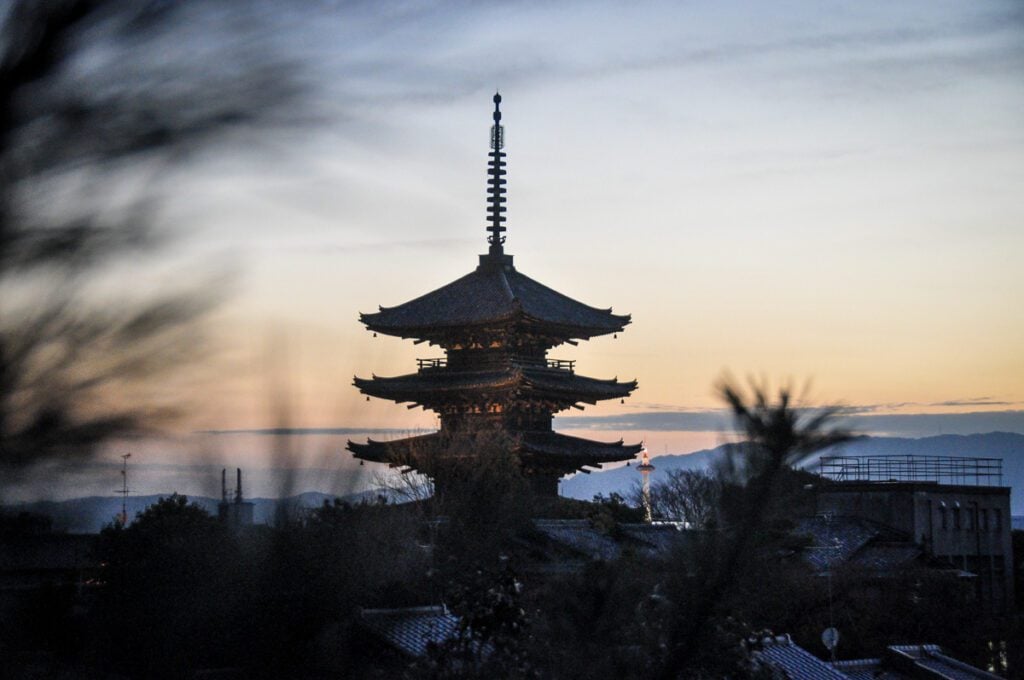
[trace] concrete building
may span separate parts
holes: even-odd
[[[827,482],[819,489],[817,511],[839,517],[866,519],[891,528],[909,537],[928,557],[975,575],[978,600],[996,612],[1008,611],[1014,603],[1011,535],[1010,488],[1001,486],[1001,462],[997,459],[902,456],[822,458],[820,471]]]

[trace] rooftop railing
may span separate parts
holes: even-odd
[[[899,482],[932,482],[941,484],[987,486],[1002,486],[1002,460],[997,458],[952,457],[941,456],[903,455],[899,456],[824,456],[819,459],[819,476],[838,481]]]

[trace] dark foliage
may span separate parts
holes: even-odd
[[[111,437],[161,423],[171,411],[152,396],[154,379],[201,357],[197,321],[213,302],[210,281],[171,286],[154,295],[92,295],[89,288],[110,264],[145,255],[159,243],[153,212],[156,184],[192,154],[246,125],[280,120],[297,93],[289,67],[261,47],[240,38],[256,24],[247,17],[221,25],[219,60],[200,60],[183,40],[195,29],[199,4],[108,0],[17,0],[6,10],[0,35],[0,467],[11,484],[16,473],[41,461],[82,459]]]

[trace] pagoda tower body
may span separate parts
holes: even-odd
[[[449,284],[406,303],[359,316],[362,323],[373,332],[429,343],[444,349],[445,357],[418,360],[418,372],[396,377],[355,378],[354,384],[363,394],[436,411],[440,422],[439,432],[392,441],[348,442],[348,448],[358,459],[411,467],[433,475],[436,486],[442,489],[446,481],[421,462],[446,457],[471,457],[474,452],[454,451],[452,443],[468,432],[495,431],[510,445],[537,493],[556,496],[559,477],[587,467],[631,459],[641,450],[641,444],[605,443],[553,433],[553,413],[607,399],[622,399],[636,389],[636,381],[623,382],[585,377],[575,373],[575,362],[548,358],[548,351],[560,345],[623,331],[631,317],[587,306],[523,275],[513,265],[513,257],[504,252],[506,172],[499,97],[496,93],[488,176],[488,248],[474,271]]]

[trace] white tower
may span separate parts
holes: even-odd
[[[641,451],[642,457],[641,465],[637,467],[642,476],[642,489],[644,512],[645,522],[652,523],[652,513],[650,497],[650,474],[655,468],[650,462],[647,450],[645,446]]]

